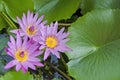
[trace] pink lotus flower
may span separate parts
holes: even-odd
[[[11,32],[15,33],[16,34],[17,34],[19,30],[20,34],[20,36],[28,36],[29,38],[33,37],[33,36],[38,34],[39,32],[40,26],[45,25],[46,21],[42,22],[42,20],[44,16],[40,16],[42,17],[38,18],[38,13],[35,14],[35,16],[32,12],[31,14],[29,10],[27,13],[27,14],[26,16],[23,12],[23,16],[21,20],[18,16],[17,18],[19,26],[20,24],[20,29],[12,30]]]
[[[16,41],[11,35],[10,37],[10,41],[8,43],[9,48],[7,48],[5,49],[8,55],[14,58],[13,59],[13,60],[8,63],[8,64],[3,68],[8,69],[16,65],[16,71],[20,70],[20,69],[24,72],[25,72],[29,69],[27,68],[30,68],[34,70],[36,69],[35,66],[35,65],[38,66],[44,66],[42,65],[44,64],[40,63],[40,59],[37,58],[37,56],[41,54],[41,53],[38,48],[39,48],[39,47],[38,43],[33,42],[32,40],[28,40],[28,37],[24,37],[24,39],[23,41],[19,34],[17,34],[16,39]]]
[[[63,32],[65,28],[63,28],[58,32],[57,33],[58,27],[58,23],[56,22],[55,24],[51,23],[50,26],[51,27],[47,27],[43,26],[40,30],[41,34],[40,32],[41,35],[39,37],[35,37],[35,39],[33,40],[35,40],[41,44],[40,49],[47,48],[45,49],[44,60],[48,59],[47,58],[50,54],[51,52],[52,54],[57,56],[57,58],[60,58],[60,53],[58,52],[63,52],[72,50],[66,46],[68,45],[64,44],[68,41],[70,40],[67,38],[66,37],[70,34],[68,32],[64,33],[66,32]]]

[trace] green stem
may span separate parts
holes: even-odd
[[[61,59],[62,62],[66,69],[67,69],[67,66],[65,61],[62,56],[63,55],[60,55]]]
[[[57,71],[62,75],[68,80],[72,80],[70,77],[58,68],[55,66],[47,62],[46,62],[49,66]]]
[[[13,28],[18,28],[16,26],[12,21],[4,12],[0,12],[1,15],[9,25]]]
[[[68,27],[66,26],[71,26],[71,24],[69,23],[58,23],[59,26],[63,26]]]

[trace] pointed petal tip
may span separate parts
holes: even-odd
[[[11,33],[17,34],[19,31],[19,29],[14,29],[16,30],[10,30]]]
[[[25,74],[27,71],[28,70],[23,70],[22,68],[22,72]]]
[[[18,22],[20,20],[21,19],[17,16],[16,18]]]
[[[44,56],[44,60],[43,58],[44,61],[48,58]]]
[[[42,22],[44,26],[47,22],[47,20],[46,20]]]
[[[4,69],[9,69],[8,66],[4,66]]]
[[[56,57],[60,59],[60,54],[58,53],[54,54],[56,55]]]
[[[44,64],[41,63],[41,67],[44,67]]]
[[[58,21],[57,22],[56,20],[55,25],[58,25]]]
[[[21,67],[22,72],[25,74],[27,71],[24,67]]]
[[[39,18],[43,19],[44,17],[44,15],[43,15]]]
[[[68,52],[73,51],[71,48],[67,47],[66,48],[67,53]]]
[[[4,47],[4,49],[6,52],[10,52],[9,51],[7,47]]]
[[[50,54],[50,52],[48,48],[46,48],[44,56],[44,60],[46,60]]]
[[[34,65],[42,67],[45,65],[40,62],[38,62]]]
[[[30,12],[29,8],[27,12]]]
[[[21,64],[20,63],[16,65],[16,71],[19,71],[21,68]]]

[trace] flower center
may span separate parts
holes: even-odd
[[[36,30],[34,26],[33,25],[29,27],[27,27],[27,34],[30,35],[34,35],[36,32]]]
[[[27,52],[25,51],[18,50],[15,55],[15,58],[19,61],[23,62],[27,60],[28,59]]]
[[[57,46],[58,42],[57,38],[54,36],[50,36],[46,38],[46,43],[45,41],[46,45],[50,48],[53,48]]]

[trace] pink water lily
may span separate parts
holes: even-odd
[[[41,44],[40,49],[44,49],[45,47],[44,60],[46,60],[50,54],[51,53],[56,56],[58,57],[56,58],[60,58],[60,52],[70,51],[71,49],[67,47],[66,42],[69,41],[69,38],[65,38],[70,34],[68,32],[64,32],[64,29],[66,28],[62,28],[59,32],[58,29],[58,23],[56,22],[55,24],[51,23],[50,26],[46,27],[44,26],[40,29],[40,33],[39,37],[37,37],[33,40],[35,40]]]
[[[39,30],[42,25],[45,25],[46,21],[42,22],[42,20],[44,16],[40,16],[42,17],[38,18],[38,13],[34,14],[33,11],[31,14],[30,11],[28,11],[26,16],[23,12],[23,16],[21,20],[18,16],[17,19],[18,23],[20,27],[19,29],[12,30],[11,32],[15,33],[16,35],[19,31],[20,32],[20,36],[28,36],[29,38],[33,38],[32,37],[39,34]]]
[[[30,68],[34,70],[36,69],[35,66],[43,66],[43,64],[41,63],[39,58],[36,57],[39,56],[41,53],[39,49],[38,49],[40,45],[37,45],[39,44],[35,42],[30,39],[29,41],[28,37],[24,37],[24,40],[21,38],[19,34],[17,34],[16,39],[16,41],[11,35],[10,37],[10,41],[8,43],[8,48],[5,48],[6,51],[8,55],[12,57],[14,59],[8,63],[5,67],[5,69],[8,69],[14,66],[16,66],[16,71],[19,71],[20,69],[24,72],[25,72],[29,69],[27,68]]]

